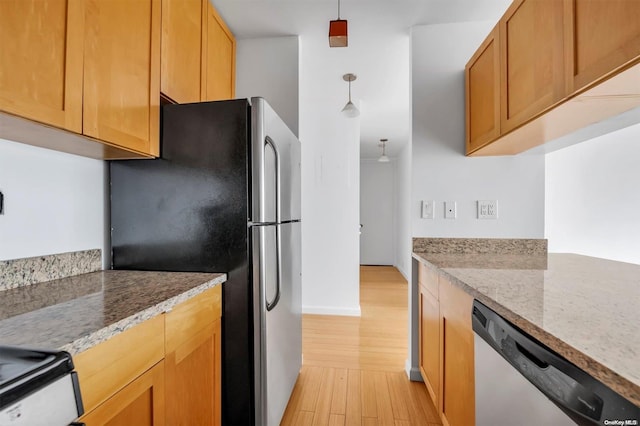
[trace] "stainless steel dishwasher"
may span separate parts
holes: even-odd
[[[640,420],[640,408],[624,398],[585,372],[513,325],[477,300],[473,304],[472,320],[474,335],[476,415],[476,426],[499,426],[516,425],[520,426],[605,425],[638,425]]]

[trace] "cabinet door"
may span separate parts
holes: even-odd
[[[132,150],[151,155],[158,155],[159,149],[160,36],[160,0],[86,0],[84,75],[84,134]]]
[[[58,127],[81,133],[82,129],[82,82],[83,52],[83,0],[1,0],[0,5],[0,110]]]
[[[207,11],[206,28],[206,44],[204,52],[203,64],[204,68],[204,76],[202,96],[202,101],[208,101],[230,99],[235,98],[235,52],[236,44],[234,36],[230,31],[209,0],[203,0]]]
[[[199,102],[201,97],[202,47],[202,28],[203,14],[202,10],[203,4],[202,0],[162,0],[162,15],[161,92],[170,99],[178,103]]]
[[[164,362],[161,361],[94,410],[79,419],[88,426],[165,426],[165,408],[164,403],[165,399]]]
[[[439,301],[425,288],[420,285],[420,311],[419,334],[420,341],[419,350],[419,354],[420,370],[428,391],[436,407],[439,405],[440,355],[440,323]]]
[[[166,354],[165,358],[167,390],[166,400],[167,412],[167,424],[172,425],[198,425],[207,426],[220,425],[221,421],[221,331],[220,327],[221,299],[221,287],[217,286],[177,306],[166,315]]]
[[[441,317],[440,321],[442,356],[442,386],[440,406],[441,418],[446,426],[466,426],[475,424],[475,398],[474,391],[475,387],[474,362],[474,339],[471,320],[473,298],[441,277],[440,282],[440,309]]]
[[[220,354],[220,320],[217,320],[192,337],[174,351],[166,355],[166,381],[168,390],[167,401],[167,423],[171,425],[198,425],[207,426],[220,425]]]
[[[500,72],[499,35],[498,27],[495,27],[473,56],[465,67],[466,101],[466,152],[470,153],[496,139],[500,133]]]
[[[562,1],[535,0],[515,0],[500,21],[501,71],[501,135],[506,133],[532,118],[564,97],[567,93],[565,82],[564,51],[564,31],[563,26],[564,6]]]
[[[570,85],[571,91],[577,91],[611,73],[640,56],[640,0],[567,0],[566,14],[571,19],[567,19],[568,27],[566,34],[566,47]]]

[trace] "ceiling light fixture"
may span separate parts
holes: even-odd
[[[329,34],[329,43],[330,47],[348,47],[347,26],[347,20],[340,20],[340,0],[338,0],[338,19],[330,21]]]
[[[360,116],[360,112],[353,102],[351,100],[351,82],[357,80],[357,75],[350,73],[343,75],[343,80],[347,81],[349,85],[349,98],[347,103],[341,111],[346,117],[350,118],[354,118]]]
[[[388,156],[386,154],[385,148],[388,141],[388,139],[380,139],[380,144],[382,147],[382,155],[378,158],[378,162],[389,162],[390,160]]]

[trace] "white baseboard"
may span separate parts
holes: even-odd
[[[419,368],[412,368],[408,359],[406,360],[405,361],[405,370],[410,381],[423,382],[423,379],[421,374]]]
[[[408,282],[410,281],[409,276],[404,269],[399,266],[400,265],[395,265],[396,268],[407,281]]]
[[[359,305],[353,308],[332,307],[314,306],[308,306],[302,305],[302,313],[305,314],[331,315],[346,316],[361,316],[361,310]]]

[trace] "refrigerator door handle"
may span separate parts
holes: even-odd
[[[280,224],[281,218],[281,163],[280,154],[274,141],[268,136],[265,137],[264,147],[266,151],[267,147],[271,148],[274,154],[275,166],[275,197],[276,223]],[[266,307],[267,311],[271,311],[277,305],[280,298],[281,286],[281,267],[282,261],[281,234],[280,227],[277,225],[276,232],[276,293],[272,301],[266,300]]]
[[[268,136],[266,136],[264,146],[266,151],[267,146],[273,150],[275,163],[275,192],[276,202],[275,206],[276,214],[276,223],[281,223],[281,163],[280,154],[274,141]]]
[[[280,299],[281,291],[282,264],[282,255],[281,232],[281,227],[276,225],[276,294],[271,302],[266,301],[266,307],[267,311],[270,311],[276,307]]]

